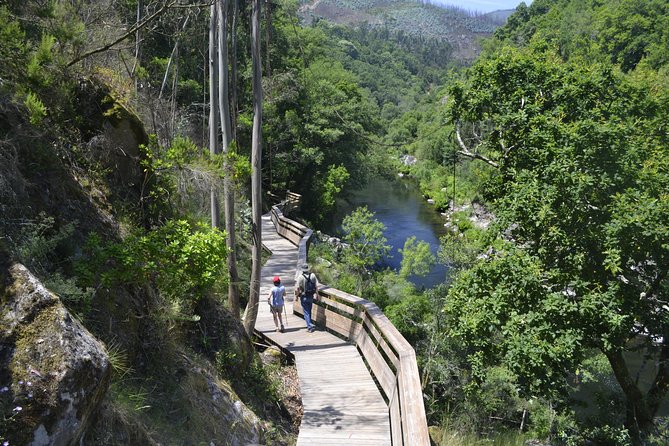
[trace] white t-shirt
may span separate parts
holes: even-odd
[[[270,305],[273,307],[280,307],[284,305],[284,300],[285,288],[282,284],[278,286],[273,286],[271,290],[271,298]]]

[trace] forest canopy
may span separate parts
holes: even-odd
[[[468,72],[466,79],[449,87],[449,119],[460,139],[461,153],[495,167],[482,192],[497,218],[494,229],[499,239],[493,251],[455,278],[444,308],[452,326],[448,332],[465,343],[473,372],[482,383],[494,366],[502,365],[512,372],[524,397],[538,396],[567,404],[569,391],[585,362],[598,350],[606,357],[625,399],[624,423],[633,442],[647,436],[655,425],[669,380],[669,330],[666,303],[669,287],[669,166],[667,54],[666,26],[669,10],[666,2],[648,1],[577,2],[540,0],[520,9],[496,34],[483,56]],[[647,387],[634,379],[640,371],[629,362],[636,353],[654,359],[658,364]]]

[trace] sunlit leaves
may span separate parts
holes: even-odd
[[[538,261],[520,250],[511,250],[506,253],[500,253],[478,264],[470,270],[458,276],[449,294],[445,309],[448,316],[453,319],[451,333],[473,348],[471,359],[483,377],[487,366],[495,365],[500,360],[519,377],[524,377],[524,388],[531,393],[537,392],[547,395],[563,388],[571,365],[579,362],[583,334],[574,322],[579,310],[574,297],[575,289],[551,289],[548,278],[550,274],[544,271]]]
[[[342,229],[344,233],[344,241],[350,245],[345,251],[345,263],[355,271],[364,271],[370,269],[373,265],[386,257],[390,250],[387,240],[383,234],[385,230],[385,225],[374,218],[374,214],[365,207],[360,207],[344,218],[342,225]]]
[[[320,189],[321,201],[324,214],[326,214],[335,207],[336,200],[351,176],[343,165],[332,165],[328,167],[327,174],[323,177],[319,177],[319,181],[317,181],[318,187]]]
[[[411,275],[425,276],[429,273],[436,260],[435,256],[431,252],[429,243],[422,241],[417,241],[415,235],[405,240],[404,248],[399,251],[402,255],[401,267],[399,272],[400,276],[405,278]]]
[[[39,125],[46,116],[47,112],[46,106],[44,104],[37,95],[30,91],[26,96],[24,103],[29,113],[29,120],[32,125]]]
[[[102,244],[98,237],[92,236],[84,250],[91,260],[88,264],[80,266],[80,275],[92,279],[99,276],[106,287],[120,283],[134,283],[139,284],[152,280],[167,299],[184,299],[197,300],[217,283],[224,283],[227,279],[225,268],[226,253],[225,234],[217,229],[204,226],[196,228],[184,221],[170,221],[150,232],[141,232],[131,235],[122,243]]]
[[[664,97],[666,90],[656,94],[640,76],[631,80],[608,65],[566,63],[545,48],[539,52],[535,49],[505,49],[494,57],[481,60],[472,70],[468,82],[452,88],[451,119],[477,126],[484,131],[466,134],[469,143],[478,143],[489,157],[499,161],[499,174],[486,190],[507,245],[501,245],[456,279],[445,308],[453,319],[453,333],[472,349],[471,363],[481,370],[500,361],[520,377],[523,390],[550,396],[566,385],[565,377],[579,362],[587,348],[598,348],[605,352],[624,348],[639,327],[651,334],[666,333],[667,321],[659,307],[666,298],[668,269],[669,211],[667,200],[666,138],[658,129],[659,116],[667,116],[666,108],[656,97]]]

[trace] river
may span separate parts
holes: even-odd
[[[357,207],[366,206],[375,214],[375,218],[387,226],[384,235],[392,248],[390,257],[385,260],[385,264],[395,270],[399,269],[402,257],[398,250],[403,248],[407,238],[413,236],[430,244],[432,252],[436,255],[439,245],[439,237],[445,233],[444,220],[434,208],[424,200],[417,186],[413,180],[407,179],[387,180],[374,177],[365,188],[352,194],[348,201],[348,205],[342,207],[333,221],[338,226],[324,229],[326,233],[341,233],[341,222],[344,216]],[[442,264],[436,264],[426,277],[409,277],[411,281],[418,286],[430,288],[445,281],[448,267]]]

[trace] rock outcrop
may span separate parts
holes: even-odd
[[[0,409],[3,413],[0,419],[0,437],[11,445],[68,445],[77,443],[88,428],[100,403],[106,394],[110,379],[110,362],[104,346],[89,333],[65,308],[57,297],[43,286],[41,282],[22,265],[15,263],[0,269],[2,279],[0,299]]]

